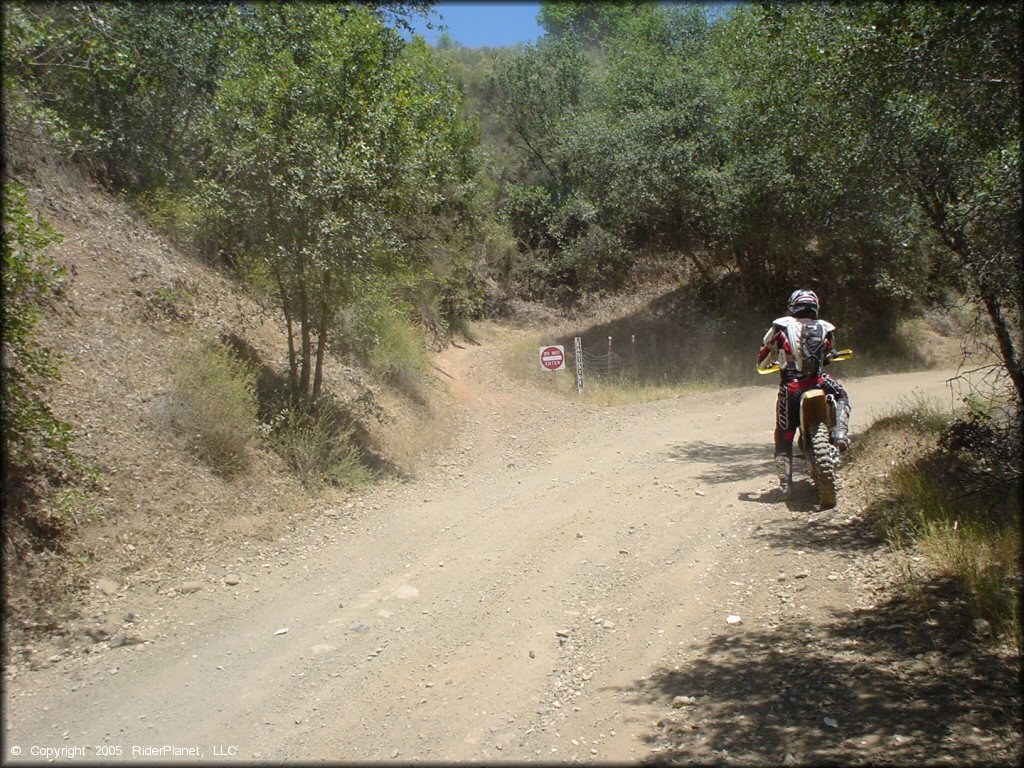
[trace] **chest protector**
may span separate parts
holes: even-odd
[[[801,324],[801,330],[799,343],[800,355],[793,355],[799,361],[798,365],[801,377],[816,376],[820,373],[823,367],[825,348],[826,332],[821,322],[816,321],[809,324]]]
[[[795,374],[801,378],[820,374],[824,366],[824,358],[828,336],[836,328],[830,323],[823,320],[798,319],[789,316],[776,319],[766,335],[764,343],[767,344],[780,329],[785,335],[788,349],[779,351],[779,363],[782,368]]]

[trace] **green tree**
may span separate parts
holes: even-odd
[[[728,259],[750,299],[763,301],[765,285],[809,284],[824,290],[835,305],[847,305],[846,296],[856,296],[875,319],[893,315],[878,308],[898,306],[918,270],[911,265],[891,271],[899,242],[894,223],[906,208],[890,184],[881,183],[877,172],[878,162],[872,140],[819,83],[830,75],[831,35],[840,33],[829,20],[839,11],[829,6],[790,8],[743,8],[711,30],[707,55],[701,73],[711,91],[717,93],[712,130],[722,141],[721,163],[708,169],[713,192],[706,202],[710,248]]]
[[[875,133],[892,149],[884,158],[894,181],[911,196],[934,234],[956,258],[965,287],[985,309],[1000,356],[1020,401],[1024,404],[1024,352],[1020,335],[1024,294],[1021,289],[1021,177],[1020,148],[1021,82],[1021,7],[1016,4],[911,4],[905,7],[874,4],[859,10],[852,25],[863,35],[858,46],[844,49],[850,78],[861,78],[871,97],[850,99],[861,121],[875,125]]]
[[[693,63],[701,51],[707,23],[701,10],[652,6],[613,33],[605,42],[604,75],[578,120],[566,126],[560,147],[576,193],[596,206],[600,223],[637,247],[653,244],[676,251],[692,250],[702,238],[702,218],[709,192],[704,169],[718,160],[717,141],[710,124],[709,96],[693,71]]]
[[[321,394],[323,365],[329,337],[341,308],[350,305],[363,283],[385,276],[397,282],[422,267],[415,241],[423,220],[451,214],[461,187],[471,172],[470,135],[457,118],[457,91],[421,41],[406,44],[376,16],[360,6],[325,6],[301,4],[260,4],[236,13],[228,39],[233,55],[223,75],[212,126],[214,147],[206,188],[207,198],[230,229],[225,236],[272,276],[288,330],[291,389],[296,398],[314,400]]]
[[[545,9],[570,18],[550,37],[522,49],[496,67],[495,88],[500,97],[493,102],[532,161],[511,187],[503,209],[521,242],[548,263],[544,279],[568,284],[573,291],[621,285],[633,262],[635,249],[653,247],[682,251],[701,241],[708,182],[704,169],[715,161],[717,138],[709,129],[708,95],[693,71],[693,60],[699,57],[708,26],[702,10],[696,8],[639,4],[553,4]]]
[[[537,21],[547,34],[556,39],[573,39],[582,44],[595,45],[620,31],[638,16],[656,6],[656,0],[606,0],[602,2],[541,2]]]
[[[491,82],[491,102],[510,128],[515,140],[524,148],[535,181],[556,185],[561,182],[566,169],[558,163],[557,144],[565,125],[575,119],[587,87],[587,71],[586,60],[579,46],[573,40],[561,41],[543,40],[537,44],[529,44],[515,51],[507,57],[496,61]]]
[[[7,93],[20,92],[25,98],[20,105],[37,112],[43,110],[50,124],[62,131],[70,146],[84,153],[112,186],[137,191],[188,185],[205,150],[198,128],[212,103],[223,55],[221,40],[228,4],[126,2],[122,3],[13,3],[5,14],[4,64],[10,86]]]
[[[929,299],[948,287],[962,286],[987,312],[998,351],[1019,396],[1024,394],[1020,341],[1020,8],[1014,5],[898,4],[767,6],[742,9],[716,28],[708,76],[723,93],[718,122],[730,145],[715,209],[718,244],[731,250],[751,290],[786,276],[799,280],[817,270],[833,295],[853,297],[876,321],[886,307],[907,305],[910,299]]]

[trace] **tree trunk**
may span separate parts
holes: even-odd
[[[325,356],[330,313],[331,274],[328,270],[323,273],[323,283],[321,287],[321,298],[318,309],[317,341],[316,360],[312,396],[315,401],[320,395],[322,386],[323,361]]]
[[[278,288],[286,324],[289,366],[289,388],[293,395],[298,391],[298,364],[294,336],[294,328],[288,293],[279,262],[275,260],[273,266],[274,275]]]
[[[313,382],[313,397],[314,401],[319,398],[322,390],[323,370],[323,364],[326,351],[326,342],[328,330],[330,312],[326,300],[320,303],[319,316],[319,320],[317,332],[317,343],[315,372]]]
[[[929,207],[927,195],[922,195],[924,208],[935,228],[946,243],[959,257],[968,274],[969,282],[974,285],[977,296],[983,304],[989,317],[1004,366],[1015,388],[1019,407],[1024,406],[1024,373],[1020,352],[1002,306],[998,292],[989,286],[982,273],[981,265],[984,260],[977,257],[975,249],[961,227],[951,223],[937,195],[933,195],[932,203]],[[1024,407],[1020,416],[1024,420]],[[950,198],[956,200],[955,195],[949,194]]]
[[[299,304],[301,343],[301,362],[299,386],[298,390],[302,398],[309,402],[310,398],[311,360],[312,349],[310,328],[311,324],[307,291],[304,284],[300,287]]]
[[[1016,389],[1019,406],[1024,403],[1024,371],[1019,351],[1016,346],[1010,328],[1003,311],[1002,304],[997,294],[991,291],[981,288],[982,299],[990,318],[1004,364]]]

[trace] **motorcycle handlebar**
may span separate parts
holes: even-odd
[[[836,350],[829,355],[829,361],[833,362],[851,359],[854,355],[853,349],[848,348],[840,350]],[[758,374],[768,374],[777,372],[781,369],[777,362],[769,365],[763,368],[759,365],[756,370]]]

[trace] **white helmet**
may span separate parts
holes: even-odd
[[[807,289],[798,289],[791,294],[788,301],[788,310],[791,316],[809,315],[817,320],[819,308],[819,301],[815,292]]]

